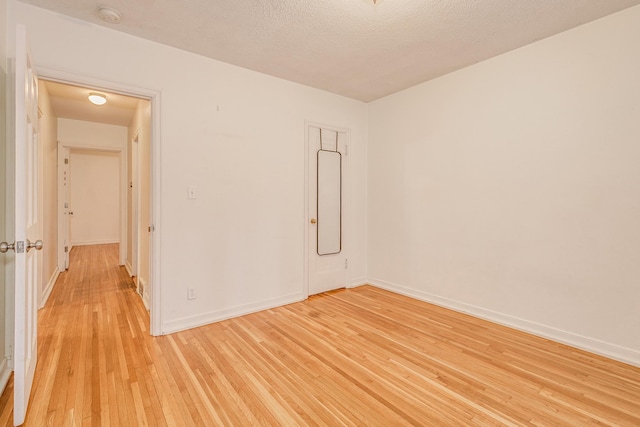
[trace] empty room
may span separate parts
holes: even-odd
[[[288,0],[110,1],[0,0],[3,89],[1,260],[2,306],[0,425],[182,425],[186,426],[303,425],[545,425],[640,425],[640,0],[534,0],[525,2],[441,0]],[[95,237],[95,221],[84,222],[88,237],[76,245],[66,245],[65,150],[71,154],[71,178],[98,171],[97,154],[110,162],[109,238]],[[82,127],[102,136],[109,130],[121,135],[116,148],[71,138],[69,129]],[[121,97],[132,100],[131,115],[115,126],[104,115]],[[90,200],[106,201],[106,190],[92,190],[84,180],[87,204],[96,217],[108,211]],[[57,84],[76,89],[65,111]],[[86,97],[98,95],[105,104],[93,106]]]

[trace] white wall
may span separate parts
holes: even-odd
[[[65,17],[21,3],[15,3],[17,21],[27,25],[34,57],[38,66],[62,70],[94,78],[161,91],[161,138],[159,146],[161,161],[160,210],[156,212],[159,228],[155,236],[160,238],[160,285],[163,331],[171,331],[303,298],[304,208],[304,143],[305,119],[351,130],[350,164],[353,175],[349,192],[352,198],[350,276],[358,282],[365,279],[365,172],[366,104],[213,60]],[[190,184],[197,188],[198,199],[187,201],[187,188]],[[199,298],[190,301],[186,299],[188,286],[195,288]]]
[[[375,284],[499,321],[640,365],[640,150],[640,6],[619,13],[475,65],[370,104],[368,183],[369,276]]]
[[[46,84],[39,84],[39,108],[42,115],[39,122],[40,129],[39,140],[41,148],[42,176],[41,183],[42,187],[43,201],[42,211],[43,215],[43,231],[42,238],[44,245],[41,255],[43,262],[43,272],[40,285],[39,294],[42,298],[41,305],[43,304],[51,291],[58,275],[57,260],[57,232],[58,228],[57,189],[57,127],[58,119],[52,109]]]
[[[120,153],[104,151],[72,149],[70,153],[69,190],[69,208],[74,213],[70,220],[70,238],[72,246],[81,245],[115,243],[119,242],[120,230]]]
[[[58,140],[64,145],[69,147],[84,148],[90,148],[110,150],[126,150],[127,142],[127,128],[128,127],[84,121],[61,118],[58,121]]]
[[[138,223],[137,227],[138,237],[138,263],[137,280],[138,286],[143,285],[144,292],[142,296],[145,305],[149,307],[149,298],[151,290],[150,271],[150,235],[148,228],[152,223],[150,215],[150,187],[151,173],[150,169],[151,159],[150,155],[151,133],[151,106],[149,100],[139,100],[132,122],[128,129],[128,153],[131,153],[133,141],[137,135],[138,170],[137,174],[139,179],[138,186]],[[132,189],[129,187],[128,220],[129,226],[127,260],[131,265],[132,259],[132,245],[133,235],[132,231],[136,227],[131,227],[132,213]],[[128,181],[133,182],[131,162],[132,156],[129,154]]]
[[[126,164],[127,150],[127,127],[79,120],[60,118],[58,122],[58,140],[63,146],[68,147],[72,150],[77,149],[89,149],[99,152],[119,153],[119,174],[116,181],[119,193],[118,206],[123,207],[116,217],[112,217],[113,213],[109,214],[109,224],[103,224],[100,229],[89,232],[92,227],[88,222],[90,218],[86,216],[82,219],[78,218],[77,214],[71,217],[71,244],[91,244],[117,242],[126,240],[126,213],[124,208],[126,204],[127,184],[126,180],[127,168]],[[119,233],[118,237],[114,239],[111,232],[113,221],[118,221]],[[70,207],[75,213],[73,201]],[[121,253],[124,254],[125,250],[121,248]]]

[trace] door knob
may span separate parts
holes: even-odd
[[[7,250],[15,250],[15,243],[8,244],[7,242],[1,242],[0,245],[0,253],[5,253],[9,251]]]
[[[316,224],[317,222],[318,221],[314,218],[313,217],[310,221],[311,224]]]
[[[28,252],[31,248],[35,248],[36,250],[40,250],[43,248],[43,244],[42,240],[36,240],[35,242],[31,242],[28,238],[27,240],[26,251]]]

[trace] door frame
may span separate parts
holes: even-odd
[[[69,223],[69,215],[65,215],[64,201],[64,196],[62,193],[64,176],[60,166],[64,158],[60,151],[63,150],[68,150],[69,160],[69,165],[72,152],[75,150],[118,153],[119,169],[118,175],[119,183],[119,240],[126,243],[127,231],[126,215],[127,201],[127,192],[125,187],[127,179],[126,148],[119,149],[111,147],[89,146],[84,146],[80,144],[68,144],[63,141],[58,141],[58,169],[57,173],[58,185],[58,251],[58,267],[60,272],[65,272],[64,253],[64,240],[62,237],[64,233],[64,222]],[[119,250],[119,264],[123,266],[126,256],[126,247],[121,243]],[[73,247],[72,243],[69,239],[68,244],[69,253]],[[69,186],[71,182],[71,175],[69,173],[67,182]],[[65,231],[70,235],[70,229]]]
[[[132,242],[131,247],[131,276],[136,276],[136,286],[139,290],[139,212],[140,208],[139,179],[139,130],[137,129],[134,136],[131,140],[131,179],[130,183],[131,191],[131,238]]]
[[[311,217],[309,210],[309,199],[310,195],[309,186],[310,179],[309,172],[309,147],[310,143],[309,138],[309,129],[314,127],[345,134],[345,143],[347,148],[347,152],[343,160],[346,172],[343,176],[343,186],[342,190],[343,202],[343,247],[346,259],[350,258],[350,243],[351,231],[350,208],[350,191],[351,173],[349,148],[351,144],[349,128],[340,127],[307,120],[305,120],[304,129],[304,219],[303,276],[303,295],[305,299],[309,297],[309,260],[312,252],[309,250],[310,236],[310,229],[309,225]],[[345,273],[345,286],[350,288],[351,272],[350,266]]]
[[[161,253],[160,249],[162,228],[161,223],[161,139],[160,112],[161,92],[156,90],[123,84],[65,71],[43,67],[38,67],[36,64],[35,68],[40,78],[56,82],[116,93],[149,100],[151,109],[150,162],[151,175],[150,186],[150,217],[153,231],[152,235],[149,259],[150,283],[151,296],[150,301],[150,334],[154,336],[162,335],[161,293],[162,289],[161,274]],[[126,213],[124,215],[125,233],[126,231]],[[125,197],[125,207],[128,205]],[[123,183],[127,183],[126,176]],[[126,244],[126,240],[121,244]]]
[[[57,192],[57,211],[58,215],[57,232],[57,267],[59,272],[63,272],[67,269],[66,260],[68,254],[65,256],[64,242],[69,234],[68,226],[69,220],[68,215],[66,215],[67,208],[64,207],[65,202],[64,191],[64,159],[70,154],[70,150],[58,141],[57,146]],[[45,304],[46,298],[41,298],[41,307]],[[68,251],[71,250],[70,242],[67,242]],[[69,175],[67,175],[67,186],[69,182]],[[65,150],[69,150],[68,154]]]

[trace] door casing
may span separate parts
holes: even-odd
[[[350,175],[348,148],[350,144],[350,129],[309,121],[305,121],[305,155],[304,159],[305,167],[304,194],[304,249],[303,284],[305,297],[310,296],[310,274],[314,273],[310,267],[310,257],[317,256],[316,252],[310,248],[312,227],[310,225],[311,218],[314,218],[315,212],[310,212],[310,197],[315,197],[315,193],[310,190],[310,184],[311,180],[309,162],[310,156],[314,154],[310,148],[310,130],[313,128],[320,128],[327,131],[344,134],[345,147],[346,151],[343,156],[342,197],[343,220],[342,225],[342,252],[345,259],[345,273],[344,278],[346,288],[350,283],[350,269],[348,265],[350,246],[350,194],[349,189]]]
[[[160,208],[161,204],[161,153],[160,120],[160,104],[161,92],[154,90],[131,86],[55,69],[40,67],[36,65],[36,69],[40,78],[56,82],[116,93],[150,100],[151,116],[151,142],[150,151],[151,171],[150,196],[151,200],[150,207],[150,218],[153,231],[151,235],[150,256],[150,288],[151,292],[150,303],[150,333],[154,336],[163,335],[161,305],[162,285],[160,268],[161,264],[160,242],[162,233]],[[126,224],[126,215],[123,211],[123,223]],[[121,255],[121,265],[125,262]],[[126,196],[124,206],[126,206]]]

